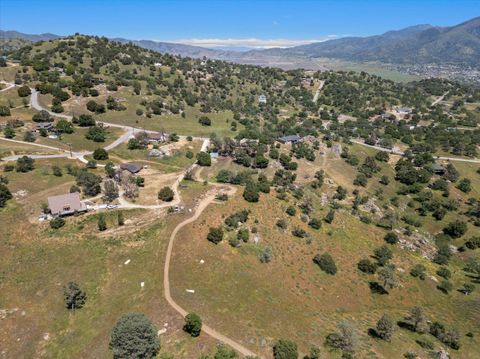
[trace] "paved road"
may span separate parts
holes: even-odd
[[[313,102],[316,103],[319,97],[321,91],[325,83],[325,80],[321,80],[318,88],[313,98]]]
[[[142,128],[138,128],[130,126],[113,123],[110,122],[98,121],[103,123],[105,126],[119,128],[123,129],[127,132],[116,141],[108,146],[107,150],[111,149],[115,147],[129,139],[136,131],[140,131],[148,133],[158,133],[158,131],[146,130]],[[48,112],[51,116],[63,118],[69,120],[73,119],[71,115],[61,114],[54,113],[47,109],[41,106],[38,101],[38,91],[31,87],[30,106],[39,111],[43,110]],[[200,137],[192,137],[194,139],[199,140],[203,140],[206,138]],[[186,139],[187,136],[179,136],[180,139]]]
[[[367,144],[359,140],[353,139],[350,140],[350,141],[357,144],[367,147],[375,149],[380,151],[387,152],[398,155],[402,156],[405,154],[402,151],[393,149],[389,149],[378,146],[372,145]],[[440,160],[453,161],[463,162],[476,163],[480,163],[480,159],[469,159],[454,157],[437,156],[433,158]]]

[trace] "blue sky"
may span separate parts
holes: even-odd
[[[389,1],[372,0],[368,1],[339,0],[335,1],[307,0],[258,0],[254,1],[238,0],[223,1],[185,0],[172,1],[134,0],[127,1],[87,0],[42,1],[36,0],[0,0],[0,29],[13,30],[35,34],[49,32],[65,36],[77,32],[87,34],[134,39],[147,39],[179,42],[211,46],[228,45],[261,47],[294,45],[336,37],[350,35],[367,36],[412,25],[429,23],[433,25],[446,26],[453,25],[480,15],[480,0],[411,0]]]

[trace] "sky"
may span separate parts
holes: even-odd
[[[451,26],[480,15],[480,0],[356,0],[252,0],[215,0],[211,1],[201,0],[115,0],[63,0],[0,0],[0,29],[35,34],[50,32],[59,35],[68,35],[78,32],[84,34],[105,36],[110,38],[119,37],[135,40],[141,39],[174,42],[211,47],[228,46],[263,48],[292,46],[346,36],[368,36],[419,24],[430,24],[438,26]]]

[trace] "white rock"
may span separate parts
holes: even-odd
[[[200,261],[200,264],[204,264],[205,262],[202,258]]]
[[[145,282],[141,282],[140,284],[141,288],[144,288]]]
[[[131,260],[129,259],[125,261],[124,264],[124,265],[128,265],[129,264]]]

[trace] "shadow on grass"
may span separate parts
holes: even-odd
[[[400,328],[405,329],[410,331],[415,332],[415,326],[410,323],[402,321],[398,321],[397,324]]]
[[[382,285],[381,286],[378,282],[370,281],[369,283],[369,287],[372,293],[382,295],[389,294]]]

